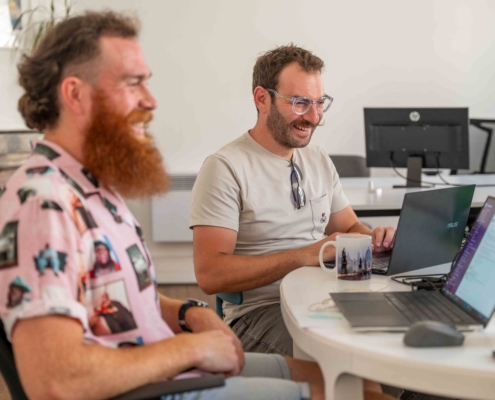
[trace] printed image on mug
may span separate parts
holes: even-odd
[[[372,274],[372,256],[371,247],[368,247],[363,255],[359,250],[349,251],[344,247],[341,253],[337,255],[338,279],[347,280],[363,280],[370,279]]]
[[[323,270],[329,271],[324,264],[323,256],[324,250],[327,246],[334,246],[336,250],[335,263],[337,267],[337,277],[339,280],[352,281],[363,281],[371,279],[372,275],[372,239],[370,235],[354,234],[344,234],[336,236],[335,241],[329,241],[323,244],[320,250],[319,259],[320,265]]]

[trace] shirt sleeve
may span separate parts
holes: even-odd
[[[237,232],[239,227],[239,218],[242,206],[240,195],[240,187],[234,170],[232,166],[224,157],[217,155],[212,155],[206,159],[198,175],[193,188],[191,201],[190,214],[190,229],[195,226],[202,225],[221,227],[231,229]]]
[[[27,200],[19,209],[12,220],[6,224],[10,233],[8,239],[13,262],[0,270],[0,313],[9,341],[13,328],[18,320],[49,315],[63,315],[78,320],[86,330],[88,326],[88,317],[84,305],[77,301],[78,291],[82,290],[81,280],[84,269],[81,237],[71,216],[52,200],[35,197]]]
[[[343,190],[338,173],[334,165],[332,160],[325,154],[325,158],[330,165],[332,190],[331,213],[335,213],[342,210],[347,207],[350,203]]]

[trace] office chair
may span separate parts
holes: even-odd
[[[217,293],[216,296],[216,312],[219,317],[223,319],[223,309],[222,307],[223,301],[227,301],[234,304],[239,305],[243,303],[243,293],[241,292],[232,292],[230,293]]]
[[[173,381],[167,381],[146,385],[115,397],[111,400],[128,400],[159,399],[163,395],[179,393],[190,391],[206,389],[225,385],[225,378],[221,375],[208,375],[197,378],[184,379]],[[28,400],[19,378],[16,368],[12,347],[6,336],[3,324],[0,320],[0,370],[8,387],[12,400]]]
[[[329,155],[329,156],[334,164],[340,178],[363,177],[370,177],[370,169],[366,165],[366,158],[361,156],[353,155]],[[360,222],[363,224],[372,230],[373,230],[372,226],[366,222]]]
[[[361,156],[353,155],[329,155],[335,166],[338,173],[341,178],[354,177],[370,177],[370,170],[366,166],[366,158]]]

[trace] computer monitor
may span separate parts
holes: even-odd
[[[446,168],[455,170],[469,168],[468,108],[364,108],[367,167],[408,167],[407,187],[421,187],[421,168]]]

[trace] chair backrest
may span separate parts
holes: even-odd
[[[223,301],[227,301],[234,304],[239,305],[243,303],[243,293],[241,292],[232,292],[230,293],[217,293],[216,296],[216,312],[219,317],[223,319],[223,306],[222,308]]]
[[[0,319],[0,370],[8,387],[12,400],[28,400],[21,383],[17,372],[12,347],[6,336],[3,323]]]
[[[361,156],[351,155],[329,155],[334,164],[338,173],[341,178],[352,177],[370,177],[370,170],[366,166],[366,158]]]

